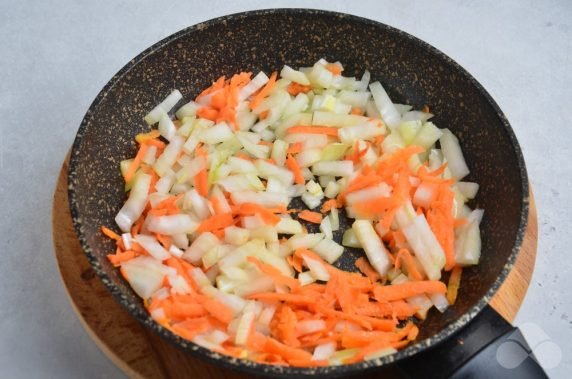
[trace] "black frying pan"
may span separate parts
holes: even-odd
[[[73,146],[69,174],[69,195],[74,224],[85,253],[99,276],[118,301],[137,319],[178,346],[213,363],[252,373],[276,376],[347,375],[397,365],[403,375],[426,377],[516,376],[545,375],[531,357],[513,371],[502,368],[495,358],[496,347],[508,338],[519,337],[518,332],[487,305],[510,271],[522,242],[527,219],[529,198],[527,174],[521,151],[510,125],[494,101],[476,80],[457,64],[438,50],[406,33],[376,22],[343,14],[311,10],[290,9],[248,12],[215,19],[183,30],[152,46],[131,61],[113,77],[96,98],[82,122]],[[135,154],[134,136],[148,129],[142,117],[173,89],[179,88],[187,101],[221,75],[231,75],[240,71],[269,72],[287,64],[294,67],[309,65],[323,57],[330,61],[340,60],[345,66],[344,75],[361,75],[365,67],[372,72],[372,80],[381,80],[393,100],[420,108],[427,104],[436,115],[433,121],[439,126],[450,128],[460,139],[471,173],[468,180],[479,182],[481,188],[473,205],[486,210],[482,225],[483,251],[480,265],[464,270],[458,301],[443,314],[432,309],[416,341],[396,354],[376,360],[343,366],[308,369],[263,365],[219,355],[178,337],[152,321],[141,301],[106,259],[106,254],[113,249],[112,243],[100,234],[99,225],[114,225],[114,216],[125,200],[118,162]],[[338,265],[350,270],[359,251],[349,251]],[[522,338],[519,346],[528,347]]]

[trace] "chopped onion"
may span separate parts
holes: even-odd
[[[376,233],[371,223],[366,220],[356,220],[352,227],[356,236],[364,250],[372,267],[383,277],[389,270],[391,266],[391,262],[388,255],[389,253]]]
[[[157,241],[155,237],[146,235],[136,235],[135,238],[136,242],[140,244],[152,257],[160,261],[166,260],[166,259],[170,258],[170,255],[166,249]]]
[[[459,180],[469,174],[469,169],[466,163],[458,140],[449,129],[443,129],[442,132],[443,133],[439,140],[441,145],[442,152],[448,164],[448,168],[453,176],[454,177]]]
[[[333,162],[318,162],[312,166],[312,170],[313,174],[318,176],[325,175],[340,177],[349,176],[353,173],[353,161],[335,161]]]
[[[343,246],[339,245],[338,243],[331,239],[323,238],[318,244],[313,247],[313,251],[317,253],[321,257],[329,263],[332,264],[343,254],[344,250]]]
[[[141,216],[144,211],[151,182],[151,176],[146,174],[140,174],[135,177],[133,186],[130,192],[128,199],[120,210],[114,220],[123,232],[129,232],[134,222]]]
[[[401,121],[401,117],[382,85],[378,82],[373,82],[375,83],[371,83],[369,87],[376,105],[384,121],[390,128],[394,128],[398,126]]]
[[[161,263],[150,257],[139,256],[121,264],[121,267],[126,279],[137,295],[144,299],[148,299],[157,291],[162,287],[165,274],[163,269]]]
[[[178,215],[160,216],[149,216],[147,226],[148,230],[152,232],[168,235],[172,235],[184,233],[193,233],[198,226],[198,223],[192,219],[189,215],[183,214],[176,214]]]
[[[184,252],[183,258],[190,262],[194,264],[199,264],[203,255],[208,251],[214,247],[219,245],[220,241],[215,235],[209,232],[204,232],[199,235],[192,243],[189,248]]]

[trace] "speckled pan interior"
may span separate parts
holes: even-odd
[[[112,294],[142,323],[190,353],[224,366],[271,376],[344,375],[376,368],[417,353],[447,338],[473,318],[492,297],[512,267],[523,238],[528,211],[528,181],[520,148],[506,118],[480,84],[457,64],[438,50],[410,35],[380,23],[348,15],[314,10],[282,9],[249,12],[219,18],[187,28],[157,43],[132,60],[112,78],[96,98],[83,119],[73,146],[69,175],[69,196],[73,221],[84,251],[95,270]],[[295,67],[310,65],[321,57],[331,61],[342,61],[346,74],[360,76],[365,68],[371,71],[373,80],[381,80],[394,102],[410,104],[417,108],[427,104],[436,115],[433,121],[440,127],[450,128],[460,139],[471,173],[467,180],[479,182],[481,187],[474,205],[486,209],[482,226],[483,256],[480,265],[465,270],[457,303],[443,314],[433,311],[424,323],[417,341],[395,355],[354,365],[308,369],[275,367],[236,360],[210,352],[176,336],[152,321],[141,302],[104,256],[114,249],[112,244],[98,232],[101,225],[115,226],[113,219],[125,199],[122,180],[119,173],[119,161],[135,155],[134,135],[149,129],[142,117],[174,88],[180,89],[187,101],[218,77],[244,71],[276,71],[286,64]]]

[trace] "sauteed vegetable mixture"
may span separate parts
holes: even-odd
[[[102,231],[116,242],[116,251],[107,256],[144,302],[153,319],[177,335],[216,352],[263,363],[302,366],[338,365],[373,359],[395,352],[416,338],[419,328],[414,321],[424,319],[433,306],[443,313],[456,299],[463,266],[478,264],[481,247],[479,225],[484,211],[471,209],[465,204],[478,192],[478,184],[460,181],[469,173],[457,138],[447,129],[440,129],[429,120],[433,117],[428,108],[413,110],[411,106],[393,103],[380,82],[371,82],[367,69],[360,80],[343,76],[343,65],[322,60],[298,70],[285,66],[273,74],[242,72],[229,78],[221,77],[191,101],[170,114],[183,97],[176,89],[144,118],[152,130],[136,136],[137,156],[120,163],[128,198],[115,219],[121,234],[102,226]],[[351,272],[335,267],[346,246],[364,251]]]

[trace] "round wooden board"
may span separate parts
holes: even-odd
[[[185,353],[167,341],[145,328],[122,307],[109,293],[92,269],[81,248],[73,227],[68,204],[68,188],[67,183],[68,157],[62,166],[54,195],[52,219],[55,252],[61,276],[72,306],[88,333],[107,356],[130,378],[168,378],[175,377],[206,378],[247,378],[247,375],[227,370],[208,364]],[[528,226],[523,245],[514,267],[505,282],[491,302],[492,307],[509,321],[513,320],[525,296],[534,267],[537,244],[537,218],[534,200],[531,195],[530,211]]]

